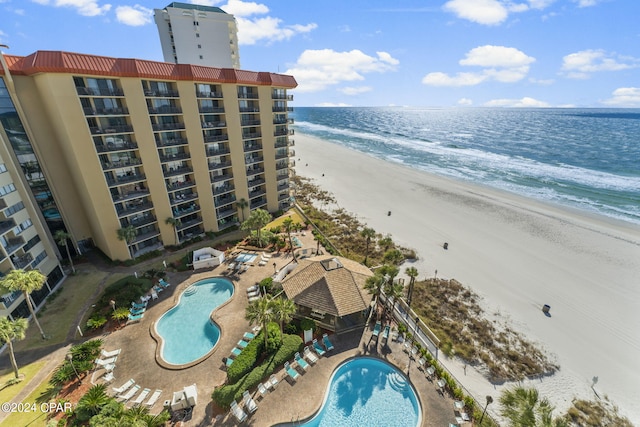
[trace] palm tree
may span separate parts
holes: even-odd
[[[294,262],[296,262],[296,257],[292,241],[292,237],[291,235],[293,228],[294,230],[295,225],[292,218],[290,217],[286,217],[288,218],[284,219],[283,224],[284,229],[288,236],[289,244],[293,258]]]
[[[70,252],[67,240],[72,236],[63,230],[57,230],[55,234],[54,233],[54,238],[59,245],[66,248],[67,255],[73,274],[76,272],[74,266]]]
[[[14,339],[21,340],[25,338],[25,332],[28,327],[28,320],[23,318],[18,318],[12,321],[8,318],[4,317],[0,319],[0,342],[6,343],[9,347],[11,363],[15,374],[15,378],[19,377],[18,367],[16,361],[12,342]]]
[[[241,228],[244,230],[255,230],[257,235],[258,243],[259,246],[262,247],[262,242],[260,233],[262,228],[266,226],[270,222],[271,218],[270,214],[266,211],[262,209],[257,209],[252,211],[249,217],[242,223]]]
[[[246,199],[242,198],[236,202],[237,207],[240,209],[241,214],[241,218],[242,218],[241,222],[244,222],[244,209],[249,205]]]
[[[0,292],[5,293],[17,291],[21,291],[22,292],[28,308],[35,323],[38,328],[43,339],[47,338],[35,314],[32,302],[30,296],[32,292],[40,290],[47,280],[47,277],[38,270],[32,270],[26,271],[22,269],[17,269],[9,272],[4,278],[0,279]]]
[[[103,384],[98,384],[91,387],[80,399],[77,404],[76,411],[82,420],[87,420],[101,412],[101,410],[111,399],[106,392],[106,386]]]
[[[384,248],[384,252],[387,252],[392,245],[393,245],[393,241],[391,237],[388,235],[387,235],[378,241],[379,245]]]
[[[178,246],[179,242],[178,230],[177,230],[181,225],[181,220],[177,218],[172,217],[168,217],[167,219],[166,217],[165,223],[169,225],[173,228],[174,232],[175,241],[175,245]]]
[[[386,251],[383,257],[384,262],[388,264],[400,265],[399,264],[404,260],[404,256],[400,250],[396,249],[391,249],[387,251]]]
[[[122,240],[126,242],[128,249],[130,253],[130,258],[135,259],[132,249],[130,245],[135,239],[138,233],[137,229],[132,225],[128,225],[117,230],[117,234],[118,240]]]
[[[409,267],[405,269],[405,272],[408,277],[409,275],[410,280],[408,289],[407,298],[407,305],[409,306],[411,305],[414,288],[416,278],[418,275],[418,270],[414,267]]]
[[[267,348],[268,339],[267,328],[268,323],[274,320],[275,315],[271,298],[267,295],[250,303],[246,308],[245,317],[251,324],[257,323],[261,325],[265,341],[265,348]]]
[[[364,263],[366,266],[369,253],[369,246],[371,242],[371,241],[375,236],[376,234],[374,229],[372,228],[364,228],[360,233],[360,235],[364,238],[366,242],[365,257]]]
[[[377,270],[375,275],[367,278],[365,282],[365,286],[364,287],[376,302],[378,302],[383,289],[384,284],[386,283],[386,279],[383,274],[380,274]]]
[[[290,322],[297,310],[294,301],[289,299],[281,298],[277,298],[272,301],[274,320],[278,321],[280,325],[281,339],[282,341],[284,326],[284,324]]]
[[[386,298],[386,302],[392,299],[393,303],[391,309],[391,315],[393,316],[398,299],[402,298],[403,292],[403,288],[402,284],[398,283],[394,283],[393,281],[388,281],[385,285],[384,290]]]
[[[502,407],[500,412],[502,416],[506,418],[512,426],[533,427],[560,427],[567,425],[562,419],[552,419],[552,413],[554,408],[545,397],[541,400],[537,389],[533,388],[515,387],[515,388],[504,391],[499,400]]]

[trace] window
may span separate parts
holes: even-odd
[[[3,173],[7,171],[6,165],[3,163],[1,163],[0,166],[0,173]]]
[[[24,204],[21,201],[9,207],[4,211],[6,217],[7,216],[8,217],[25,208]]]
[[[201,48],[201,44],[198,44],[197,46],[200,50]]]
[[[47,255],[45,251],[42,251],[41,253],[36,256],[31,265],[34,267],[38,265],[41,262],[47,257]]]
[[[200,34],[198,33],[196,33],[196,38],[199,38],[200,36]]]
[[[16,191],[15,185],[13,183],[3,186],[0,187],[0,196],[3,196],[12,192]]]
[[[199,59],[203,59],[203,56],[201,55],[199,55]]]
[[[41,239],[39,235],[36,235],[27,242],[27,243],[23,248],[23,249],[26,253],[28,251],[41,241]]]

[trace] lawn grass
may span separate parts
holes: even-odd
[[[35,362],[23,367],[19,366],[19,361],[18,361],[19,373],[23,379],[20,382],[9,386],[4,387],[8,381],[14,379],[15,377],[12,369],[4,370],[4,373],[0,377],[0,402],[10,402],[23,389],[40,369],[45,365],[46,361],[41,361]]]
[[[76,275],[68,276],[62,285],[60,293],[52,301],[48,301],[45,308],[39,313],[38,318],[45,333],[49,338],[45,340],[41,339],[37,327],[31,322],[27,331],[25,339],[15,344],[15,351],[19,352],[64,343],[70,328],[74,327],[74,323],[78,314],[95,291],[96,286],[109,274],[98,270],[87,264],[83,264],[77,271]],[[117,280],[114,274],[113,280]]]
[[[281,228],[285,219],[290,217],[293,221],[294,224],[297,223],[304,225],[305,223],[304,219],[300,216],[296,210],[293,209],[288,212],[272,221],[266,225],[263,229],[265,230],[269,230],[276,227]]]
[[[47,413],[41,411],[41,404],[37,399],[47,391],[50,388],[49,377],[44,381],[22,402],[21,401],[22,407],[29,406],[29,409],[34,409],[35,405],[35,411],[12,412],[0,425],[1,426],[13,427],[18,426],[43,427],[46,425]]]

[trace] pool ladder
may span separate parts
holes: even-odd
[[[197,291],[197,287],[190,285],[184,292],[184,294],[187,296],[195,294]]]

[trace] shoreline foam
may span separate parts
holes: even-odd
[[[422,171],[384,161],[308,135],[296,134],[297,174],[313,179],[315,183],[335,196],[339,205],[382,234],[390,233],[398,243],[417,250],[420,260],[414,265],[420,273],[420,278],[431,277],[438,271],[438,277],[455,278],[484,298],[487,315],[498,313],[515,329],[550,353],[561,367],[557,375],[527,382],[535,386],[556,405],[556,415],[564,413],[574,397],[589,399],[607,395],[631,421],[637,424],[640,419],[640,334],[640,287],[635,286],[640,276],[640,229],[631,224],[529,199],[483,186],[439,177]],[[504,386],[493,386],[474,369],[445,359],[447,366],[475,396],[481,399],[489,393],[496,399]],[[541,310],[543,304],[551,305],[551,317],[545,317]],[[444,241],[449,243],[449,250],[442,249]],[[593,377],[599,377],[592,391]],[[498,405],[488,409],[496,414]]]

